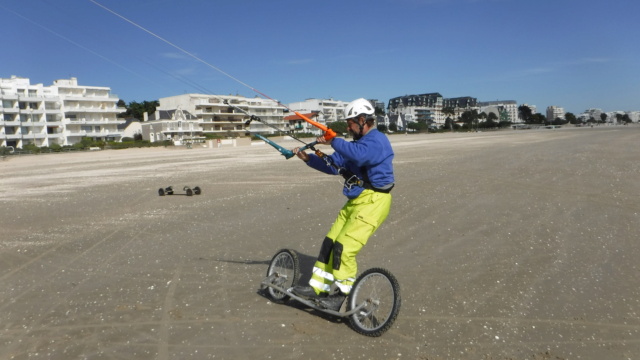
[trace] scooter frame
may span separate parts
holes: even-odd
[[[324,308],[320,303],[320,299],[300,297],[291,291],[300,278],[299,263],[296,251],[281,248],[271,260],[266,278],[261,282],[261,289],[265,291],[275,303],[284,303],[291,299],[295,300],[315,310],[338,317],[349,319],[350,326],[357,332],[367,336],[378,337],[385,333],[394,324],[400,309],[401,301],[399,284],[394,275],[384,268],[370,268],[357,277],[351,291],[342,307],[346,307],[345,311],[336,311]],[[385,301],[380,300],[385,296]]]

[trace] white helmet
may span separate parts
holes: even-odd
[[[363,114],[367,115],[367,117],[374,115],[375,111],[374,108],[369,101],[363,98],[359,98],[351,102],[346,106],[345,111],[345,119],[351,119]]]

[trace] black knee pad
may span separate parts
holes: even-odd
[[[326,264],[328,264],[330,256],[334,246],[334,244],[333,240],[327,237],[326,236],[322,244],[319,255],[317,260],[321,263]]]
[[[343,244],[340,244],[342,243],[335,241],[333,247],[333,269],[335,270],[339,270],[341,265],[341,257],[343,249]]]

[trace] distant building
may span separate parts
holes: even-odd
[[[138,119],[132,118],[126,118],[124,123],[117,125],[118,130],[122,135],[122,139],[129,138],[133,139],[137,135],[142,135],[142,128],[141,123]]]
[[[582,113],[576,116],[577,118],[583,122],[586,122],[592,119],[592,118],[596,121],[601,121],[601,114],[603,113],[601,109],[593,108],[591,108],[586,110]],[[613,116],[608,116],[607,122],[614,122],[615,124],[616,119],[614,114]]]
[[[400,119],[404,127],[409,122],[416,122],[419,120],[424,120],[428,123],[444,124],[445,118],[442,112],[444,101],[443,96],[437,92],[417,95],[408,95],[397,97],[390,99],[387,108],[390,120],[394,122],[392,115],[402,115]]]
[[[97,141],[121,141],[122,134],[117,127],[126,120],[116,118],[118,114],[123,113],[126,109],[117,107],[118,97],[112,94],[109,87],[88,86],[78,85],[77,78],[55,80],[51,86],[44,86],[40,84],[30,84],[30,79],[13,76],[7,79],[0,79],[0,146],[22,148],[26,145],[33,144],[39,147],[58,145],[72,145],[87,137]]]
[[[287,133],[292,130],[289,123],[284,121],[285,109],[274,100],[256,97],[250,98],[237,95],[216,95],[194,94],[183,94],[159,99],[158,111],[175,111],[180,110],[185,114],[193,115],[198,120],[193,131],[196,134],[199,130],[202,135],[213,134],[234,137],[245,136],[248,131],[266,134]],[[250,119],[251,115],[259,117],[262,121],[252,121],[248,128],[245,123]],[[162,119],[176,121],[182,119]]]
[[[340,121],[344,120],[344,110],[348,104],[348,102],[331,99],[320,99],[312,98],[301,102],[296,102],[288,104],[288,106],[291,110],[303,113],[316,113],[317,115],[316,121],[322,124],[327,124],[336,121]]]
[[[492,112],[498,116],[499,121],[508,121],[514,123],[519,122],[518,113],[518,106],[516,100],[498,100],[494,101],[478,102],[479,112],[484,112],[488,114]]]
[[[565,112],[563,108],[562,107],[554,106],[548,106],[546,110],[546,115],[547,121],[552,122],[556,119],[559,118],[563,120],[565,119]]]
[[[295,114],[284,117],[284,120],[289,123],[288,128],[295,132],[312,133],[318,135],[322,135],[322,130],[304,120],[303,118]],[[309,119],[318,122],[319,113],[315,112],[307,113],[303,113],[297,112]]]
[[[190,142],[199,142],[204,140],[203,130],[201,125],[202,120],[188,112],[181,109],[167,110],[161,110],[157,109],[153,114],[144,113],[144,121],[141,125],[141,132],[144,140],[152,142],[173,141],[175,145],[180,145]]]
[[[385,103],[376,99],[369,99],[368,101],[370,102],[379,113],[386,113],[385,108]]]

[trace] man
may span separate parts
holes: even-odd
[[[375,112],[373,106],[365,99],[361,98],[349,103],[345,109],[348,130],[355,140],[350,142],[340,138],[327,139],[320,137],[316,140],[320,143],[332,146],[334,153],[323,158],[314,154],[308,154],[295,148],[296,155],[314,169],[333,175],[342,175],[345,179],[343,194],[349,199],[343,207],[323,242],[309,282],[309,286],[295,286],[292,291],[297,295],[309,298],[319,297],[320,305],[331,310],[338,311],[352,287],[357,273],[357,265],[355,257],[370,237],[384,221],[388,215],[392,199],[390,193],[394,185],[394,178],[392,162],[394,155],[388,138],[375,128]],[[330,295],[334,283],[338,291]]]

